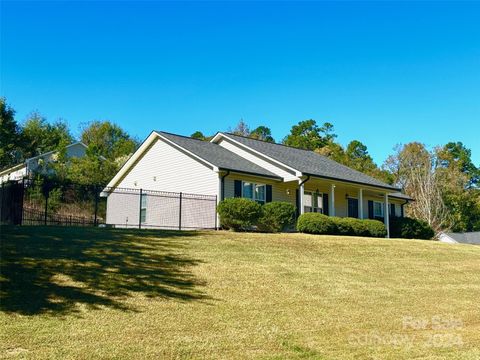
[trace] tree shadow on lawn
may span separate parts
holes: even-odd
[[[207,299],[206,295],[198,288],[205,285],[192,274],[191,268],[201,262],[184,255],[183,249],[189,237],[196,236],[196,232],[133,230],[121,230],[90,228],[52,227],[19,227],[1,226],[0,230],[1,246],[1,291],[0,310],[10,313],[29,315],[44,313],[63,314],[78,312],[79,303],[94,309],[104,306],[122,310],[136,311],[134,307],[125,305],[125,298],[132,296],[160,297],[187,301]]]

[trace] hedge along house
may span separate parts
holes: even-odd
[[[411,199],[401,193],[399,189],[336,162],[313,152],[225,133],[217,133],[211,141],[207,142],[164,132],[153,131],[107,186],[105,193],[108,197],[107,202],[107,223],[117,224],[122,223],[126,210],[115,199],[115,188],[133,188],[163,191],[181,192],[216,196],[218,201],[230,197],[246,197],[263,204],[272,201],[285,201],[296,205],[299,214],[307,212],[317,212],[332,216],[378,219],[382,219],[389,229],[389,217],[384,214],[403,216],[403,208]],[[150,211],[153,217],[144,217],[145,226],[155,226],[159,215]],[[156,205],[156,211],[167,211]]]

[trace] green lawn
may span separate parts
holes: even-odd
[[[480,247],[422,241],[313,236],[297,234],[242,234],[226,232],[173,232],[43,227],[1,227],[1,272],[0,357],[36,359],[102,358],[131,359],[187,358],[334,359],[480,359]]]

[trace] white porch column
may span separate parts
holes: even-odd
[[[358,199],[359,203],[359,219],[364,219],[363,204],[363,189],[359,189]]]
[[[304,184],[302,180],[300,180],[299,193],[299,205],[300,209],[299,210],[299,214],[304,214]]]
[[[389,220],[389,216],[388,193],[385,193],[384,204],[384,223],[387,230],[387,238],[390,238]]]
[[[329,211],[329,215],[331,216],[335,216],[335,186],[333,183],[331,186],[330,192],[330,196],[329,207],[330,207]]]

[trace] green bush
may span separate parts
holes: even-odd
[[[336,230],[335,224],[331,217],[318,213],[305,213],[300,216],[297,222],[297,230],[300,232],[314,234],[334,234]]]
[[[244,231],[249,229],[257,223],[262,214],[262,210],[261,205],[254,201],[244,198],[227,198],[219,203],[217,209],[220,219],[221,226],[227,229],[231,229],[235,231]]]
[[[352,218],[331,217],[316,213],[307,213],[300,216],[297,223],[297,230],[301,232],[315,234],[324,234],[348,236],[384,237],[388,234],[383,223],[376,220],[363,220]]]
[[[424,239],[428,240],[434,238],[434,232],[432,228],[424,221],[416,219],[406,217],[404,218],[395,218],[391,219],[390,224],[390,236],[395,238],[416,239]]]
[[[290,226],[294,224],[295,218],[295,206],[287,202],[271,202],[262,206],[262,215],[258,223],[258,230],[265,232],[279,232],[284,230]]]
[[[367,220],[361,220],[365,225],[368,230],[369,235],[366,235],[372,237],[382,238],[387,236],[387,231],[385,227],[384,223],[378,220],[371,220],[365,219]]]

